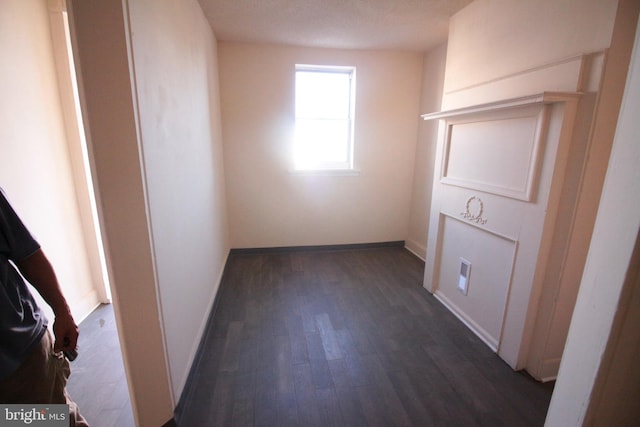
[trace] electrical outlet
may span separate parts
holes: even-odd
[[[464,295],[468,295],[469,276],[470,278],[471,263],[467,260],[463,258],[460,258],[460,268],[459,273],[458,290]]]

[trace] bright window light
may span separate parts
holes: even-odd
[[[297,65],[295,85],[295,116],[294,162],[296,170],[341,170],[353,168],[353,124],[355,77],[355,67],[329,67]]]

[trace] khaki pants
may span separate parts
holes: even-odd
[[[0,402],[7,404],[68,404],[70,415],[70,427],[88,427],[88,424],[79,412],[77,405],[71,400],[65,389],[66,383],[70,373],[69,361],[60,353],[56,354],[53,350],[53,344],[50,332],[47,330],[40,342],[23,363],[10,377],[0,381]]]

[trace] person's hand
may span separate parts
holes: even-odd
[[[55,320],[53,326],[53,332],[55,337],[54,348],[55,352],[64,351],[71,352],[76,349],[79,332],[76,324],[72,316],[68,305],[63,295],[55,273],[51,264],[41,248],[37,251],[25,258],[14,262],[26,280],[31,283],[53,310],[55,316]]]
[[[76,350],[79,333],[78,327],[70,313],[64,313],[56,316],[53,327],[54,337],[55,335],[54,350],[55,352]]]

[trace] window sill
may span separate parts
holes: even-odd
[[[360,176],[360,170],[354,169],[319,169],[317,170],[290,170],[290,175],[311,176]]]

